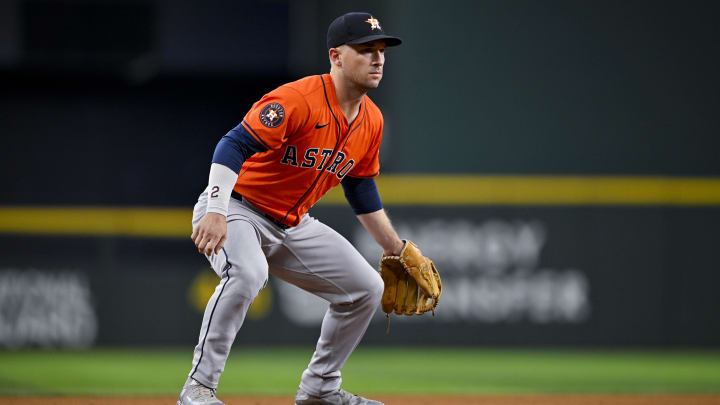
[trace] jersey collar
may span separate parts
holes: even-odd
[[[336,95],[334,83],[330,74],[323,74],[322,78],[325,83],[325,90],[331,107],[333,111],[343,128],[349,128],[348,121],[339,105],[339,102]],[[363,114],[367,96],[364,95],[360,105],[358,114],[353,122],[354,123],[360,123],[359,119]]]

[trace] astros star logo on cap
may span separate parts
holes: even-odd
[[[371,25],[371,29],[381,29],[380,25],[378,20],[371,16],[368,20],[364,20]]]

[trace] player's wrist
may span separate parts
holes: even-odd
[[[383,255],[386,256],[399,256],[401,253],[405,245],[405,241],[403,240],[398,239],[398,240],[392,242],[391,246],[389,246],[385,248],[384,249]]]
[[[224,217],[227,217],[228,214],[227,209],[224,209],[216,207],[208,207],[206,213],[207,214],[216,214],[220,215]]]
[[[210,170],[209,179],[207,190],[208,196],[208,203],[206,213],[217,213],[227,217],[231,194],[234,186],[237,180],[238,174],[226,166],[217,163],[213,163]]]

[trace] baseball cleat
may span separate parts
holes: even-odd
[[[191,378],[189,378],[184,385],[176,405],[224,405],[224,403],[217,399],[215,395],[215,390],[207,387],[203,385]]]
[[[295,399],[295,405],[384,405],[384,403],[364,398],[350,393],[342,389],[340,389],[322,397],[313,396],[305,392],[302,389],[298,389]]]

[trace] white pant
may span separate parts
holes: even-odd
[[[378,273],[345,238],[326,225],[306,214],[297,227],[283,230],[247,202],[231,198],[227,219],[228,231],[227,240],[221,252],[209,257],[212,267],[221,279],[207,305],[194,355],[190,377],[211,388],[216,388],[236,335],[242,325],[249,306],[266,283],[270,273],[328,301],[330,305],[324,317],[318,342],[310,363],[302,375],[300,386],[307,393],[320,396],[338,389],[342,383],[340,370],[364,334],[378,306],[383,290],[383,283]],[[194,208],[193,227],[205,215],[208,194],[203,193]]]

